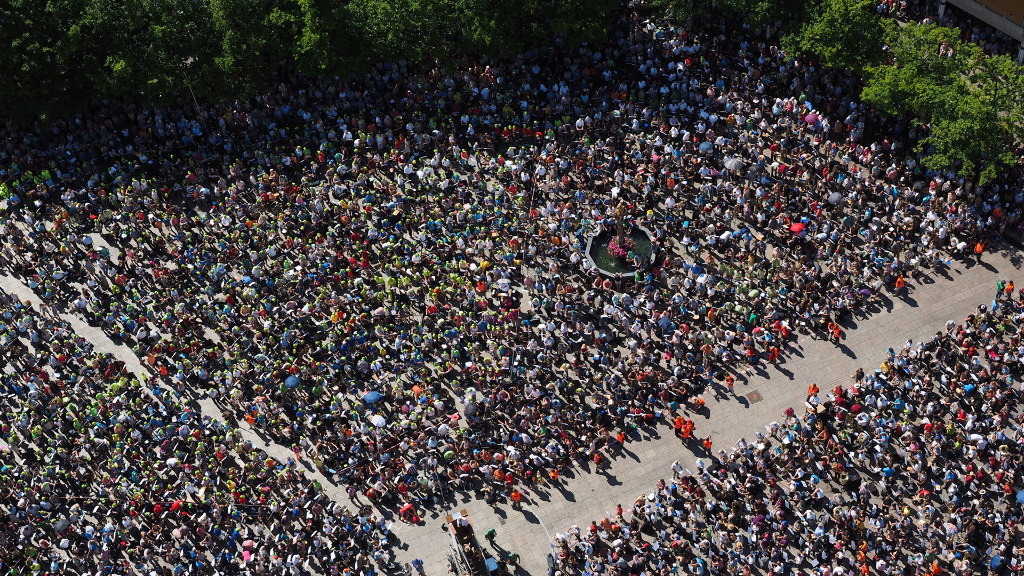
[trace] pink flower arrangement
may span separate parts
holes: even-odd
[[[617,236],[612,238],[607,248],[609,253],[618,258],[626,258],[628,254],[634,247],[634,243],[630,237],[623,237],[621,244]]]

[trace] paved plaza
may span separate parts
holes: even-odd
[[[836,385],[849,385],[857,368],[873,369],[882,363],[887,347],[900,347],[909,337],[916,342],[942,330],[947,319],[961,320],[982,304],[990,305],[998,278],[1013,279],[1020,263],[1007,258],[1003,256],[988,254],[983,265],[973,264],[969,267],[955,263],[946,278],[932,274],[933,283],[914,286],[907,298],[891,300],[891,309],[850,323],[841,347],[802,335],[795,355],[791,355],[785,363],[737,381],[734,397],[715,400],[711,394],[704,395],[711,410],[709,419],[698,417],[695,435],[713,435],[714,451],[729,449],[742,437],[750,439],[772,421],[781,420],[786,407],[796,407],[800,413],[809,383],[816,382],[823,392],[832,390]],[[659,426],[656,436],[627,444],[626,454],[617,456],[605,473],[583,473],[563,483],[563,489],[530,494],[530,503],[520,511],[507,506],[493,508],[482,501],[455,501],[452,510],[465,509],[480,532],[493,527],[497,530],[496,544],[506,550],[520,553],[522,570],[532,575],[547,574],[546,555],[551,537],[571,526],[614,515],[616,503],[628,508],[637,497],[652,490],[659,479],[672,480],[670,467],[676,459],[693,471],[698,455],[682,445],[669,424]],[[408,548],[398,551],[401,561],[418,554],[424,560],[430,576],[445,573],[450,538],[442,531],[443,517],[433,517],[422,526],[396,525],[395,530]]]
[[[899,347],[909,338],[916,342],[940,331],[947,320],[961,320],[982,304],[990,304],[998,278],[1013,279],[1021,264],[1013,251],[986,255],[984,264],[954,264],[947,274],[932,274],[929,283],[915,284],[905,298],[888,300],[880,313],[847,322],[845,336],[840,347],[802,334],[794,352],[782,365],[749,372],[738,379],[734,394],[705,395],[711,415],[695,417],[697,436],[713,435],[715,451],[729,449],[741,437],[751,438],[770,422],[781,419],[785,408],[801,406],[811,381],[825,391],[850,383],[856,368],[872,369],[882,362],[887,347]],[[497,531],[496,546],[502,550],[521,554],[520,572],[537,575],[546,573],[550,538],[567,527],[614,514],[616,503],[626,508],[639,496],[652,489],[659,479],[671,479],[670,465],[677,459],[692,470],[698,456],[676,438],[670,426],[662,424],[653,435],[645,434],[642,440],[629,442],[604,472],[577,472],[557,489],[548,486],[546,491],[530,492],[523,510],[514,510],[508,505],[493,508],[481,500],[457,497],[450,499],[447,513],[465,509],[479,534],[493,527]],[[417,556],[424,560],[428,576],[446,574],[450,539],[444,528],[444,512],[429,513],[423,525],[415,526],[396,521],[392,529],[399,539],[396,558],[403,563]],[[74,314],[62,314],[80,334],[92,341],[98,349],[117,355],[137,374],[146,370],[128,348],[118,345]],[[268,443],[242,422],[244,437],[264,447],[270,455],[282,460],[292,455],[286,447]],[[0,275],[0,288],[34,301],[38,299],[28,288],[12,276]],[[307,473],[320,481],[337,501],[348,501],[344,489],[308,468]],[[206,399],[198,401],[205,414],[221,418],[213,402]]]

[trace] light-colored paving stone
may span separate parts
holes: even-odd
[[[151,374],[129,347],[117,344],[99,328],[89,325],[80,315],[68,312],[63,312],[58,315],[70,324],[74,331],[91,342],[97,351],[111,354],[125,363],[127,369],[140,378],[148,379]],[[252,442],[254,446],[261,448],[278,461],[283,462],[294,456],[290,449],[277,443],[267,441],[245,422],[241,420],[239,428],[245,440]],[[23,300],[27,300],[33,303],[34,307],[39,308],[39,297],[33,293],[31,289],[19,280],[5,273],[0,273],[0,290],[17,295]],[[222,413],[212,400],[205,396],[194,399],[204,415],[220,421],[224,420]],[[311,468],[306,468],[306,474],[332,491],[330,496],[340,500],[344,495],[344,491],[331,485],[328,479]]]
[[[842,343],[844,348],[802,336],[797,349],[802,356],[791,354],[781,368],[768,367],[766,376],[750,375],[746,382],[737,381],[736,394],[741,397],[755,390],[764,398],[760,402],[743,404],[737,397],[716,401],[706,395],[711,418],[696,417],[698,435],[713,434],[715,453],[721,448],[729,449],[742,437],[750,439],[772,421],[781,420],[788,406],[801,410],[809,383],[816,382],[823,392],[850,383],[857,368],[873,369],[883,361],[887,347],[899,347],[909,338],[917,342],[942,329],[947,320],[961,320],[982,304],[990,304],[998,278],[1014,278],[1018,269],[1004,256],[987,254],[985,265],[954,265],[947,278],[933,275],[934,283],[916,284],[906,300],[892,299],[892,308],[857,321]],[[561,490],[548,490],[546,494],[532,494],[532,503],[519,512],[506,505],[495,509],[479,500],[453,502],[451,510],[465,509],[480,533],[492,527],[498,532],[496,542],[502,549],[520,553],[522,570],[534,576],[546,575],[550,538],[574,524],[582,524],[613,514],[617,503],[629,507],[637,497],[651,490],[659,479],[671,480],[670,465],[676,460],[693,470],[698,456],[682,445],[668,425],[658,427],[658,437],[627,444],[628,453],[615,459],[605,474],[584,473],[567,481]],[[397,551],[402,562],[417,555],[425,560],[428,576],[446,574],[449,537],[442,529],[443,517],[429,518],[424,526],[396,525],[395,529],[407,549]]]
[[[955,265],[946,278],[933,275],[934,283],[915,284],[907,299],[892,299],[891,309],[858,321],[839,347],[803,336],[782,367],[767,367],[767,375],[752,374],[736,383],[736,396],[717,400],[707,394],[710,418],[694,417],[699,435],[713,434],[715,449],[728,449],[741,437],[751,438],[769,422],[780,419],[786,407],[801,407],[809,382],[816,382],[824,392],[849,383],[856,367],[874,368],[882,361],[886,347],[902,345],[909,337],[916,341],[930,336],[950,319],[959,320],[992,299],[998,278],[1014,278],[1017,268],[1006,257],[988,253],[985,265]],[[603,473],[578,473],[558,488],[530,494],[529,503],[520,511],[506,505],[494,508],[479,500],[455,496],[447,509],[430,515],[423,526],[396,523],[393,528],[399,540],[396,556],[401,563],[418,556],[425,561],[427,576],[446,575],[450,538],[442,528],[447,513],[465,509],[480,533],[492,527],[498,532],[496,543],[503,549],[521,554],[521,570],[532,575],[546,574],[546,558],[553,535],[573,524],[582,524],[614,513],[616,503],[628,507],[634,499],[650,490],[660,478],[671,478],[670,465],[677,459],[692,470],[698,456],[682,445],[668,426],[661,425],[655,436],[628,443],[626,453],[618,455]],[[73,313],[62,314],[75,330],[102,351],[116,355],[136,374],[145,374],[147,369],[127,347],[116,344],[99,329],[91,326]],[[293,455],[287,447],[267,442],[243,422],[243,436],[281,461]],[[38,297],[16,278],[0,273],[0,288],[36,302]],[[344,490],[319,474],[308,470],[337,501],[347,502]],[[220,419],[219,409],[208,398],[198,400],[204,414]],[[751,403],[744,398],[755,390],[764,399]]]

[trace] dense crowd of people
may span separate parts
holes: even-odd
[[[260,468],[263,458],[237,442],[231,427],[251,426],[347,487],[352,501],[392,508],[408,521],[453,490],[483,489],[498,497],[541,479],[556,479],[577,461],[601,462],[637,428],[685,407],[698,408],[709,385],[730,381],[744,366],[778,361],[798,330],[838,340],[846,315],[875,312],[888,297],[901,297],[925,268],[941,269],[950,258],[979,258],[1004,229],[1020,227],[1023,193],[1017,169],[987,189],[920,166],[911,145],[918,128],[892,124],[859,104],[854,80],[789,58],[762,33],[697,33],[643,20],[634,12],[619,23],[608,46],[533,51],[508,62],[469,57],[455,72],[414,73],[405,63],[383,64],[346,84],[296,77],[272,93],[222,106],[147,109],[109,104],[91,116],[55,121],[40,131],[3,130],[0,156],[2,263],[50,307],[80,315],[135,351],[152,372],[144,388],[122,380],[120,369],[79,385],[51,351],[35,354],[51,367],[11,375],[13,421],[62,429],[75,419],[50,411],[59,389],[94,396],[97,414],[74,416],[111,461],[110,486],[90,475],[84,494],[102,495],[121,482],[166,485],[164,492],[129,494],[141,503],[198,484],[165,464],[169,453],[201,447],[188,471],[208,473],[209,492],[223,493],[186,519],[158,522],[159,513],[128,522],[177,555],[206,546],[208,562],[181,569],[206,573],[217,561],[239,566],[233,525],[269,540],[255,556],[268,571],[300,550],[297,543],[270,545],[280,533],[351,542],[348,556],[330,561],[367,574],[373,566],[353,559],[380,550],[379,521],[339,509],[310,488],[293,463]],[[650,230],[654,264],[641,263],[629,283],[596,272],[584,252],[592,233],[619,228]],[[302,529],[245,508],[226,482],[269,488],[275,499],[320,507]],[[130,405],[150,406],[151,430],[133,448],[104,414]],[[63,329],[62,324],[32,328],[33,317],[14,303],[7,344]],[[225,429],[187,409],[195,393],[212,397],[229,421]],[[25,488],[52,466],[43,455],[18,472]],[[99,509],[120,524],[132,508],[123,503]],[[39,437],[57,451],[87,438]],[[114,552],[82,560],[103,572]],[[36,377],[61,383],[41,394]],[[223,502],[243,517],[229,521]],[[82,351],[82,361],[110,363]],[[178,528],[177,541],[156,538]],[[71,514],[76,531],[88,522]]]
[[[556,567],[560,574],[741,574],[762,573],[792,575],[897,574],[907,575],[972,574],[1017,574],[1024,566],[1024,543],[1019,528],[1024,492],[1021,485],[1022,410],[1020,404],[1024,325],[1024,295],[1000,284],[995,308],[982,307],[959,324],[951,321],[928,342],[910,342],[890,353],[880,368],[866,375],[859,369],[852,386],[823,394],[811,383],[803,417],[789,408],[782,423],[773,423],[755,438],[739,440],[735,447],[694,472],[675,463],[672,480],[664,480],[616,516],[573,527],[556,537],[558,555]]]
[[[1000,30],[996,29],[984,22],[976,19],[956,5],[947,2],[944,14],[939,15],[939,2],[932,0],[887,0],[880,4],[879,12],[899,17],[907,17],[923,23],[933,23],[960,30],[964,41],[976,44],[989,54],[1003,54],[1018,58],[1021,43]],[[1022,16],[1018,14],[1016,18],[1019,22]]]
[[[211,419],[152,381],[140,382],[118,359],[95,351],[91,343],[73,333],[71,326],[51,313],[40,313],[32,303],[0,292],[0,326],[5,364],[0,402],[0,548],[0,569],[5,574],[298,574],[312,568],[324,574],[373,574],[375,565],[390,566],[389,533],[384,519],[369,506],[350,508],[328,499],[319,485],[306,479],[296,462],[279,463],[241,437],[238,430]]]

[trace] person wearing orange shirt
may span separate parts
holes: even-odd
[[[692,420],[686,420],[682,427],[682,437],[684,441],[691,439],[694,426]]]

